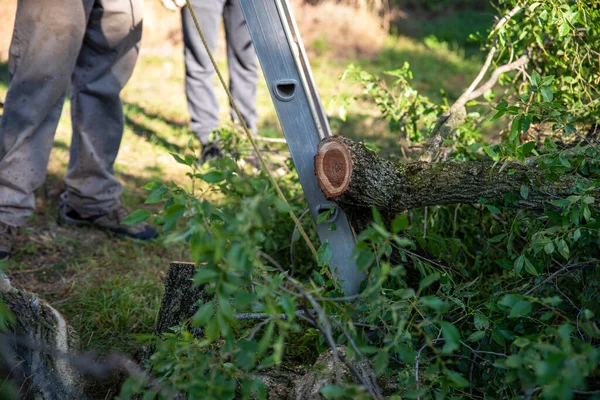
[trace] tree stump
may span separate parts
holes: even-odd
[[[320,393],[321,389],[326,386],[336,383],[336,375],[334,359],[332,350],[330,349],[319,356],[312,369],[299,379],[294,382],[293,400],[319,400],[324,398]],[[378,391],[377,379],[369,360],[360,361],[350,360],[354,367],[360,375],[363,381],[372,383],[371,390]],[[341,361],[338,361],[338,368],[340,368],[340,376],[343,382],[351,382],[356,383],[356,379],[351,373],[348,367],[344,365]],[[346,348],[340,345],[337,350],[342,357],[346,357]]]
[[[164,282],[165,289],[158,315],[155,329],[158,334],[166,333],[172,327],[179,325],[184,321],[192,317],[198,308],[198,303],[207,299],[202,286],[195,286],[193,283],[193,277],[196,270],[195,264],[182,262],[172,262]]]
[[[59,400],[81,399],[84,382],[82,376],[70,363],[70,359],[79,349],[79,337],[59,312],[34,294],[19,290],[12,286],[8,278],[0,271],[0,299],[12,314],[14,319],[6,333],[0,332],[0,371],[3,367],[7,373],[5,377],[19,388],[18,399]]]

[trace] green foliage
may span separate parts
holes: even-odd
[[[514,206],[529,199],[534,189],[525,184],[498,205],[482,199],[477,208],[461,205],[412,210],[397,216],[383,216],[373,209],[373,224],[358,234],[354,254],[359,269],[369,274],[358,297],[344,297],[326,269],[331,257],[331,243],[321,244],[317,259],[296,256],[288,262],[289,247],[298,248],[287,208],[275,194],[268,180],[261,173],[248,173],[227,157],[199,170],[192,155],[174,156],[177,161],[190,167],[191,189],[156,181],[147,185],[149,204],[163,204],[155,220],[168,235],[167,242],[187,241],[193,261],[199,265],[194,281],[205,286],[212,299],[201,306],[194,317],[160,341],[150,362],[161,383],[160,388],[132,380],[124,386],[121,399],[141,391],[149,398],[169,398],[183,390],[192,398],[266,398],[266,388],[257,375],[284,362],[311,364],[316,355],[333,346],[345,345],[349,359],[369,359],[377,374],[397,380],[396,398],[459,398],[572,399],[579,393],[599,390],[595,378],[600,364],[598,317],[600,313],[600,219],[596,201],[600,172],[600,154],[595,137],[585,137],[580,127],[595,120],[598,115],[597,73],[582,52],[598,50],[600,10],[588,3],[553,0],[544,2],[522,2],[523,10],[489,39],[498,47],[498,63],[527,53],[532,55],[526,78],[519,80],[507,73],[500,82],[510,84],[503,99],[496,103],[492,92],[485,96],[495,109],[493,119],[509,119],[505,135],[494,143],[483,141],[479,114],[473,113],[448,141],[449,158],[459,160],[493,159],[505,169],[508,161],[519,161],[543,170],[547,181],[556,181],[568,175],[578,181],[573,193],[565,198],[549,197],[542,210],[524,211]],[[408,141],[422,145],[439,114],[448,109],[447,103],[438,107],[411,86],[411,73],[407,65],[386,75],[391,82],[351,66],[344,77],[358,81],[396,133]],[[299,214],[304,207],[299,184],[292,173],[279,178],[293,212]],[[324,387],[321,393],[327,398],[367,396],[366,388],[344,382]],[[549,134],[539,137],[531,133],[533,125],[550,125]],[[258,322],[236,318],[247,311],[262,315]],[[234,133],[223,131],[229,142],[240,145]],[[323,212],[318,223],[330,218],[330,212]],[[504,1],[501,6],[514,6],[517,1]],[[136,220],[146,216],[138,213],[129,218]]]
[[[544,76],[551,81],[551,85],[546,82],[534,81],[532,90],[537,90],[537,86],[541,83],[540,93],[546,101],[552,101],[554,96],[571,114],[581,120],[597,118],[600,113],[599,89],[600,73],[598,66],[598,58],[600,54],[600,13],[597,1],[582,1],[554,0],[538,1],[500,0],[500,8],[509,9],[518,5],[523,9],[507,24],[491,34],[497,35],[499,47],[502,52],[498,62],[504,62],[527,53],[533,62],[532,78]],[[530,84],[516,79],[513,84],[519,86]]]
[[[9,326],[15,322],[14,317],[10,311],[5,304],[2,297],[0,297],[0,335],[4,331],[8,329]],[[3,270],[5,266],[5,262],[0,262],[0,280],[6,279]]]
[[[393,79],[390,90],[386,81],[358,67],[351,65],[342,76],[342,79],[350,79],[359,83],[364,87],[364,92],[377,106],[382,116],[388,121],[391,132],[399,134],[403,138],[413,141],[421,141],[424,137],[430,126],[436,119],[439,108],[432,103],[428,98],[422,95],[409,84],[412,77],[409,64],[405,62],[402,68],[385,72],[387,76]],[[345,110],[342,106],[340,113],[345,115]]]

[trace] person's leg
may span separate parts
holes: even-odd
[[[0,222],[12,226],[22,226],[34,210],[35,205],[33,192],[44,182],[49,157],[65,94],[84,36],[87,12],[83,0],[19,0],[14,31],[10,51],[9,70],[11,78],[0,125]]]
[[[99,215],[119,208],[122,185],[113,174],[113,165],[119,149],[124,127],[124,120],[120,92],[132,74],[138,56],[142,30],[143,0],[95,0],[88,22],[84,40],[72,78],[72,111],[73,133],[69,165],[65,180],[67,188],[64,198],[66,204],[82,215]]]
[[[214,69],[199,35],[190,12],[187,7],[182,10],[182,23],[185,53],[184,51],[186,72],[185,85],[189,111],[191,119],[191,129],[198,138],[203,146],[209,143],[209,135],[219,124],[219,107],[214,88]],[[198,19],[200,26],[212,52],[216,50],[220,24],[225,0],[193,0],[191,3]]]
[[[227,0],[223,13],[227,45],[228,62],[230,77],[230,90],[244,120],[248,126],[252,131],[256,130],[257,119],[256,106],[256,89],[258,77],[258,63],[256,55],[244,17],[239,4],[239,0]],[[234,121],[239,120],[232,109],[231,114]]]

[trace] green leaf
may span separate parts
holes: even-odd
[[[434,274],[429,275],[422,279],[419,285],[419,290],[421,291],[426,288],[428,287],[435,282],[439,280],[440,276],[441,275],[437,272],[433,273]]]
[[[563,166],[566,168],[571,168],[572,166],[568,160],[569,159],[565,158],[563,154],[560,154],[559,156],[559,160],[562,166]]]
[[[235,304],[236,309],[245,309],[249,307],[252,303],[256,301],[257,297],[255,294],[244,291],[238,291],[235,295],[233,302],[234,306]]]
[[[380,350],[377,354],[372,360],[374,370],[377,376],[380,376],[387,368],[389,361],[389,357],[387,352],[383,350]]]
[[[588,205],[585,205],[581,208],[583,208],[583,216],[586,221],[590,221],[591,217],[591,213],[590,209]]]
[[[152,214],[152,213],[146,210],[136,210],[127,216],[122,222],[122,224],[127,225],[136,225],[141,223],[147,220]]]
[[[211,171],[205,174],[198,174],[198,177],[204,181],[212,184],[221,182],[226,179],[225,178],[224,174],[222,172],[218,171]]]
[[[506,234],[504,233],[497,235],[489,239],[489,242],[492,243],[497,243],[503,240],[506,236]]]
[[[452,385],[452,386],[460,388],[465,388],[469,386],[469,381],[465,378],[459,373],[455,371],[449,370],[445,371],[447,378],[451,381]]]
[[[519,147],[519,151],[520,155],[524,157],[527,156],[534,150],[535,146],[535,142],[534,141],[530,141],[525,143]]]
[[[163,186],[163,182],[158,180],[157,180],[150,182],[141,188],[145,189],[143,190],[153,191]]]
[[[562,37],[567,36],[569,33],[571,29],[570,26],[567,21],[563,21],[559,26],[559,36]]]
[[[506,112],[506,110],[499,110],[490,120],[490,121],[494,121],[502,117]]]
[[[184,165],[191,166],[193,165],[193,160],[187,157],[184,159],[182,158],[178,155],[174,153],[171,153],[171,154],[175,160],[179,163]]]
[[[524,200],[525,198],[525,201],[528,197],[529,193],[529,189],[526,186],[522,185],[520,189],[520,193]]]
[[[553,253],[555,249],[553,244],[552,241],[549,241],[544,247],[544,249],[545,253],[550,255],[551,254]]]
[[[498,303],[500,305],[511,308],[518,302],[523,299],[523,296],[518,294],[508,294],[504,296],[503,297]]]
[[[192,322],[193,326],[198,327],[202,327],[207,324],[214,314],[214,306],[212,302],[208,302],[210,303],[205,304],[199,308],[194,315]]]
[[[176,224],[179,219],[185,212],[185,206],[181,204],[171,204],[166,210],[164,216],[164,220],[163,231],[168,231],[173,228],[174,228]]]
[[[392,233],[396,234],[401,231],[405,230],[408,226],[408,218],[406,214],[401,214],[394,218],[394,219],[391,224]]]
[[[425,306],[431,308],[437,312],[441,312],[443,311],[447,308],[447,304],[442,300],[435,296],[424,296],[426,297],[420,297],[419,302]]]
[[[194,278],[194,282],[198,284],[210,283],[216,281],[218,277],[219,276],[217,272],[211,268],[207,267],[199,267],[195,273]]]
[[[325,284],[325,282],[322,275],[317,272],[319,271],[314,270],[312,272],[312,277],[315,283],[316,283],[320,286],[324,286]]]
[[[318,266],[324,266],[329,264],[332,255],[332,251],[331,244],[328,242],[324,242],[320,247],[317,253],[317,260]]]
[[[531,75],[531,79],[533,84],[537,86],[539,86],[541,79],[541,78],[540,74],[536,71],[534,70]]]
[[[467,341],[472,342],[476,342],[481,340],[485,337],[486,333],[485,331],[479,330],[481,331],[476,331],[471,334],[467,339]]]
[[[353,254],[356,259],[356,264],[359,271],[364,271],[372,265],[375,260],[375,256],[370,248],[365,246],[358,244],[353,251]],[[363,244],[365,243],[360,243]]]
[[[514,265],[514,270],[516,274],[520,274],[521,271],[523,267],[525,258],[523,255],[520,255],[515,261],[513,265]]]
[[[480,312],[475,312],[474,317],[474,324],[477,330],[485,330],[489,328],[490,326],[490,322],[488,318]]]
[[[493,159],[495,158],[497,154],[496,153],[491,147],[487,146],[483,146],[483,149],[486,154],[491,158]]]
[[[513,341],[513,343],[514,345],[521,348],[524,347],[525,347],[531,343],[529,339],[521,337],[518,338]]]
[[[540,88],[540,91],[544,100],[548,102],[552,102],[553,98],[553,92],[552,88],[548,86],[545,86]]]
[[[318,215],[317,220],[317,224],[321,224],[324,223],[330,219],[330,218],[333,214],[335,210],[332,206],[331,208],[328,209],[328,210],[320,212]]]
[[[524,262],[525,270],[532,275],[537,276],[538,274],[538,272],[534,265],[530,262],[528,258],[524,257]]]
[[[595,202],[595,198],[592,196],[584,196],[582,200],[584,204],[593,204]]]
[[[324,397],[328,399],[332,399],[341,398],[345,396],[346,391],[342,386],[336,385],[328,385],[321,388],[320,392]]]
[[[562,239],[557,240],[556,242],[559,254],[560,254],[566,259],[570,258],[569,257],[570,251],[568,246],[565,240],[561,238]]]
[[[505,342],[505,338],[504,337],[501,333],[499,329],[493,329],[492,332],[492,340],[501,346],[504,346]]]
[[[511,133],[510,131],[509,139],[511,142],[517,140],[519,137],[520,132],[521,134],[521,121],[522,121],[520,116],[517,117],[513,119],[511,126]]]
[[[169,191],[168,189],[164,187],[160,187],[152,192],[148,198],[145,202],[145,204],[155,204],[161,202],[163,198],[164,194],[165,194]]]
[[[451,353],[459,348],[460,342],[460,334],[457,328],[451,323],[446,321],[442,321],[441,324],[442,332],[442,336],[444,339],[444,345],[442,349],[442,353]]]
[[[530,314],[532,310],[532,303],[526,300],[520,300],[513,306],[509,314],[509,318],[516,318],[525,316]]]
[[[569,123],[568,122],[565,126],[565,133],[570,134],[578,133],[577,132],[577,130],[573,124]]]
[[[530,117],[526,116],[525,116],[522,121],[521,128],[523,133],[527,134],[529,130],[531,124],[531,120]]]
[[[486,205],[486,207],[491,213],[496,214],[500,214],[501,212],[501,211],[498,207],[491,205]]]
[[[296,307],[291,297],[285,294],[281,294],[281,303],[282,307],[289,319],[293,319],[296,309]]]

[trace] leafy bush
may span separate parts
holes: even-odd
[[[372,210],[372,225],[358,234],[355,255],[359,269],[369,273],[359,296],[343,296],[327,268],[330,254],[328,242],[321,246],[316,261],[305,251],[292,251],[294,262],[289,262],[289,251],[300,247],[286,212],[300,213],[304,207],[301,190],[292,170],[279,180],[291,205],[284,204],[263,174],[250,174],[227,158],[199,171],[191,154],[175,158],[190,167],[191,190],[158,182],[149,183],[149,203],[164,203],[163,210],[155,219],[169,235],[167,240],[188,240],[193,261],[200,266],[194,280],[214,296],[188,322],[158,343],[151,362],[157,383],[129,380],[120,396],[128,399],[136,390],[168,399],[179,390],[193,398],[265,397],[267,390],[257,374],[282,363],[311,363],[317,354],[342,344],[348,348],[348,359],[369,359],[376,373],[398,382],[395,398],[524,398],[568,399],[580,395],[598,395],[596,376],[600,359],[598,348],[600,220],[596,203],[600,159],[597,138],[598,92],[594,82],[600,79],[589,55],[599,50],[600,9],[595,4],[552,0],[543,2],[504,1],[500,5],[514,7],[510,21],[490,34],[489,44],[496,63],[503,64],[523,55],[529,56],[529,68],[501,76],[507,88],[500,101],[490,90],[484,95],[495,114],[510,126],[500,140],[485,141],[480,129],[481,115],[473,113],[446,138],[447,157],[458,160],[493,159],[501,166],[513,159],[542,169],[548,182],[568,173],[578,179],[577,187],[568,198],[550,198],[543,210],[528,211],[517,209],[515,199],[527,200],[531,188],[524,186],[497,205],[482,199],[475,205],[461,205],[412,210],[390,218]],[[360,82],[395,132],[418,145],[424,143],[439,114],[453,109],[447,105],[436,106],[411,87],[408,66],[390,73],[393,83],[352,67],[346,76]],[[380,397],[358,379],[359,385],[344,384],[325,387],[322,394],[332,397]],[[257,313],[259,320],[241,320],[235,316],[247,312]]]

